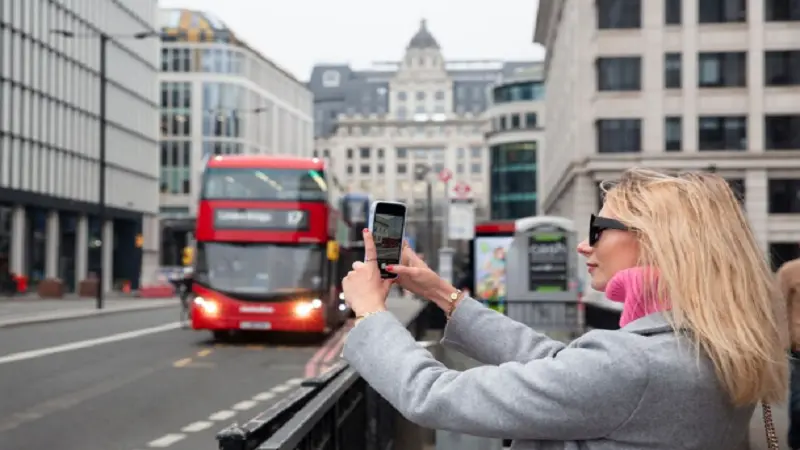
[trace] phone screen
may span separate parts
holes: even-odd
[[[373,222],[372,232],[377,252],[377,262],[383,277],[393,277],[397,275],[386,272],[385,265],[397,265],[400,261],[402,248],[405,216],[403,208],[398,211],[386,211],[379,205],[377,206]],[[385,205],[395,207],[390,209],[396,209],[397,205]],[[401,210],[402,214],[398,214]]]

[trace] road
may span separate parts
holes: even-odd
[[[161,448],[180,450],[215,448],[214,434],[233,421],[250,418],[298,385],[307,363],[319,350],[318,344],[295,344],[283,346],[271,342],[218,345],[210,342],[208,334],[181,329],[175,320],[180,316],[176,307],[30,325],[0,330],[0,440],[3,450],[17,450],[56,447],[62,450],[131,450]]]

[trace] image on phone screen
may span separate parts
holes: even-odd
[[[382,274],[386,275],[390,273],[385,271],[385,265],[397,265],[400,260],[402,248],[404,221],[404,216],[376,213],[373,224],[373,236],[377,252],[377,262]]]

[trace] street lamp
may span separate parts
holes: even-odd
[[[429,264],[432,264],[434,255],[433,251],[434,245],[434,215],[432,195],[433,184],[431,179],[432,171],[431,167],[425,164],[416,164],[414,168],[414,176],[417,181],[426,181],[426,196],[427,218],[427,231],[426,258]]]
[[[99,99],[100,105],[99,118],[100,122],[99,137],[99,176],[98,187],[99,191],[98,206],[98,217],[101,229],[101,238],[98,246],[101,257],[100,267],[98,273],[98,286],[96,294],[96,309],[102,309],[104,305],[104,258],[105,238],[104,233],[106,218],[106,180],[107,158],[106,138],[107,116],[107,103],[106,99],[107,89],[107,44],[114,38],[124,38],[143,39],[151,37],[160,37],[161,33],[154,31],[146,31],[124,35],[112,35],[101,32],[97,33],[76,33],[72,31],[63,29],[51,29],[51,33],[68,39],[77,38],[99,38],[100,46],[100,88]]]

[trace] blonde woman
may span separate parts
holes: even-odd
[[[448,370],[419,345],[383,304],[391,283],[380,278],[370,233],[365,233],[368,261],[356,263],[344,281],[345,295],[359,319],[347,339],[343,355],[366,381],[411,421],[430,428],[451,430],[479,436],[515,439],[515,449],[561,449],[578,450],[667,449],[728,450],[746,448],[748,424],[758,402],[780,402],[787,392],[788,368],[778,316],[779,295],[770,271],[732,191],[724,180],[712,174],[688,174],[676,177],[645,170],[629,170],[607,193],[603,210],[591,220],[589,238],[577,248],[587,259],[593,289],[604,291],[610,285],[630,284],[631,272],[639,281],[625,301],[628,322],[619,330],[593,330],[566,346],[485,307],[445,283],[408,249],[404,249],[404,265],[392,267],[401,286],[440,305],[450,319],[442,342],[486,364],[463,372]]]

